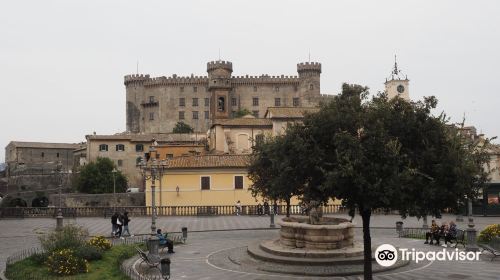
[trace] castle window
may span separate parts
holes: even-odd
[[[232,98],[231,101],[231,105],[233,106],[237,106],[237,99],[236,98]]]
[[[252,97],[252,102],[253,106],[258,106],[259,104],[259,98],[255,97],[253,99]]]
[[[194,107],[198,106],[198,98],[193,98],[192,101],[192,106],[196,106]]]
[[[154,103],[154,101],[155,103],[154,96],[149,96],[149,103]]]
[[[108,145],[106,144],[100,144],[99,147],[99,151],[108,151]]]
[[[125,150],[125,146],[122,144],[117,144],[116,147],[116,151],[124,151]]]
[[[281,99],[279,98],[275,98],[275,106],[279,107],[280,105],[281,107]]]
[[[117,160],[117,166],[119,167],[123,166],[123,160]]]
[[[182,85],[180,88],[180,92],[184,92],[184,87]]]
[[[192,114],[192,118],[194,119],[198,119],[198,111],[193,111]]]
[[[185,112],[183,111],[179,111],[179,120],[184,120],[185,118]]]
[[[234,188],[237,189],[243,189],[243,176],[234,176]]]
[[[298,87],[296,86],[294,86],[294,90],[295,92],[298,91]]]
[[[205,111],[204,113],[205,117],[205,119],[209,119],[209,111]]]
[[[209,99],[210,98],[204,98],[204,104],[205,106],[209,106],[209,102],[210,104]]]
[[[314,85],[312,84],[310,84],[309,89],[312,90],[314,89]]]
[[[150,112],[149,115],[149,120],[154,120],[154,112]]]
[[[294,107],[298,107],[299,105],[299,98],[293,98],[293,105]]]
[[[41,155],[42,158],[44,158],[44,152],[42,152]]]
[[[57,152],[56,157],[59,158],[60,156],[59,152],[58,154]]]
[[[201,190],[210,190],[210,177],[208,176],[201,176]]]
[[[252,111],[253,116],[256,118],[260,117],[259,116],[259,111]]]
[[[275,88],[275,92],[279,92],[279,87],[277,85]]]
[[[179,101],[179,106],[184,107],[185,105],[185,98],[180,98]]]
[[[142,144],[136,144],[135,148],[136,152],[143,152],[144,150],[144,145]]]
[[[166,154],[166,159],[172,159],[173,158],[173,154]]]
[[[253,89],[254,92],[257,92],[257,86],[254,86]]]
[[[197,92],[197,87],[195,87],[197,86],[193,87],[193,91],[196,92]]]

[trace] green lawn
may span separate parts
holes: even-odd
[[[136,254],[134,245],[118,245],[113,247],[104,253],[103,254],[103,258],[100,260],[90,262],[89,273],[66,277],[60,277],[50,274],[46,266],[36,263],[31,257],[15,263],[7,267],[6,276],[12,280],[35,279],[39,279],[84,280],[95,280],[102,279],[115,280],[128,279],[120,270],[119,266],[124,260],[129,258]]]

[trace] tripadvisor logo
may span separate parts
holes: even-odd
[[[398,259],[399,254],[402,261],[410,260],[418,263],[424,260],[431,261],[479,261],[481,252],[463,251],[459,251],[458,249],[450,250],[443,249],[438,251],[430,251],[426,252],[417,250],[414,248],[411,249],[403,248],[396,249],[393,245],[387,244],[382,244],[375,250],[375,259],[379,265],[386,267],[394,265]]]

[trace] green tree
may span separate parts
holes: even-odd
[[[91,162],[81,168],[76,181],[76,187],[79,192],[96,194],[101,193],[113,193],[114,189],[114,180],[116,181],[116,193],[125,192],[127,185],[127,179],[120,170],[113,175],[113,170],[115,167],[113,161],[108,158],[97,158],[96,162]]]
[[[177,122],[172,132],[174,133],[178,133],[182,134],[187,133],[191,133],[194,131],[192,127],[185,123],[181,121],[179,122]]]
[[[340,95],[327,104],[323,104],[319,112],[306,116],[302,127],[296,127],[288,132],[293,136],[282,137],[261,148],[257,147],[253,163],[263,165],[252,170],[250,177],[257,180],[256,190],[273,197],[281,197],[290,193],[301,196],[304,201],[315,200],[325,203],[330,198],[340,199],[353,215],[357,209],[363,221],[364,265],[365,279],[372,279],[370,219],[374,209],[399,210],[402,215],[424,215],[438,213],[447,208],[455,208],[463,202],[465,197],[472,198],[486,181],[487,174],[482,170],[487,158],[481,150],[485,146],[472,145],[462,141],[455,129],[447,123],[443,115],[435,117],[430,113],[437,103],[435,97],[427,98],[421,102],[410,103],[398,98],[389,100],[385,94],[380,94],[368,101],[368,88],[360,86],[344,84]]]
[[[245,108],[242,108],[238,110],[234,113],[233,117],[236,118],[240,118],[247,115],[252,115],[252,112]]]

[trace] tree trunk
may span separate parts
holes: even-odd
[[[364,252],[364,279],[367,280],[372,280],[372,250],[371,245],[370,224],[371,210],[362,209],[361,212],[362,219],[363,225],[363,230]]]
[[[286,217],[290,217],[290,198],[287,198],[286,201]]]

